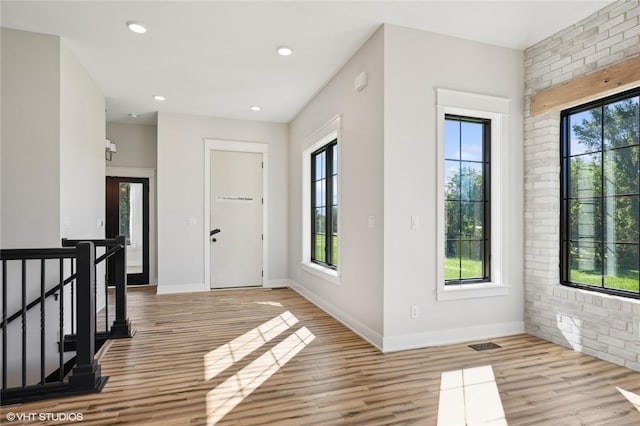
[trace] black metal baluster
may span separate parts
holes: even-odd
[[[71,284],[70,288],[71,306],[71,334],[75,334],[75,307],[76,309],[75,303],[74,292],[75,280],[74,280],[69,284]],[[73,259],[70,259],[71,265],[71,276],[73,276],[75,272],[75,259],[71,258]]]
[[[109,257],[105,261],[105,278],[104,282],[105,296],[105,333],[109,333],[109,312],[108,305],[109,307],[108,288],[108,275]],[[105,252],[110,248],[107,244],[105,247]]]
[[[40,383],[43,384],[45,383],[45,333],[46,329],[45,320],[45,259],[41,259],[40,299],[40,326],[41,330],[40,343],[41,347],[40,360],[40,367],[41,371],[40,378]]]
[[[60,295],[59,302],[60,300],[59,311],[59,370],[59,382],[63,382],[64,376],[64,284],[64,258],[61,257],[59,260],[59,291]]]
[[[26,306],[27,302],[26,301],[26,260],[22,258],[21,262],[22,284],[22,302],[21,306],[22,328],[22,387],[26,387],[26,374],[27,370],[26,357],[26,350],[27,342],[26,333],[27,329],[26,320],[26,312],[27,314]]]
[[[7,261],[3,259],[2,264],[3,275],[2,284],[2,300],[2,344],[3,348],[2,367],[2,390],[7,388],[7,318],[7,269],[6,265]]]
[[[94,329],[97,333],[98,328],[97,325],[98,325],[97,318],[97,311],[98,313],[97,305],[98,301],[96,296],[94,299],[94,311],[96,314],[94,317]],[[97,280],[95,279],[96,275],[96,266],[94,262],[93,267],[93,294],[97,296]],[[94,249],[94,260],[96,257],[96,252],[97,248],[94,246],[93,251]]]

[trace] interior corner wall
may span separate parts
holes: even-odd
[[[58,247],[60,243],[60,175],[59,165],[60,109],[60,38],[52,36],[2,28],[1,42],[2,128],[1,190],[2,206],[2,248]]]
[[[290,188],[289,216],[290,252],[289,275],[295,289],[379,347],[382,343],[383,229],[383,213],[383,94],[384,28],[374,34],[319,93],[312,99],[290,124],[289,156]],[[308,138],[337,115],[341,117],[341,127],[339,169],[340,190],[339,199],[339,231],[340,285],[330,282],[301,268],[302,257],[303,197],[302,155],[305,149],[316,141]],[[354,79],[362,72],[368,73],[368,86],[361,91],[354,90]],[[371,215],[376,223],[371,227],[368,223]]]
[[[640,371],[640,301],[562,286],[559,277],[559,225],[560,111],[552,111],[534,116],[530,113],[530,97],[543,90],[577,78],[640,54],[640,6],[637,1],[619,1],[525,50],[525,119],[524,123],[525,195],[524,215],[525,221],[525,324],[528,333],[602,359]]]
[[[105,99],[101,91],[72,53],[62,41],[60,52],[60,218],[59,226],[63,238],[77,239],[81,238],[104,239],[105,203],[105,175],[104,152],[105,126]]]
[[[288,243],[287,213],[288,186],[287,163],[287,124],[219,118],[171,113],[158,113],[157,175],[158,283],[158,292],[184,292],[204,290],[204,238],[209,232],[203,225],[204,205],[204,138],[266,143],[269,147],[268,180],[269,201],[268,206],[269,259],[268,274],[264,281],[285,281],[287,277]]]
[[[105,99],[101,91],[84,68],[61,40],[60,45],[60,109],[59,163],[60,189],[60,217],[59,230],[62,238],[79,239],[100,239],[105,237],[105,175],[104,152],[105,126]],[[101,309],[106,303],[104,290],[105,282],[104,276],[105,266],[104,262],[97,266],[96,276],[97,286],[96,294],[97,310]],[[96,254],[100,255],[104,249],[99,249]],[[54,247],[59,246],[59,241]]]
[[[384,153],[384,351],[437,345],[523,332],[522,234],[522,102],[523,75],[522,52],[513,50],[416,30],[387,25],[385,30]],[[509,295],[471,299],[436,301],[437,280],[436,276],[437,204],[436,88],[441,88],[507,98],[511,100],[508,118],[508,167],[503,172],[510,200],[509,215],[504,219],[503,230],[510,236],[505,250],[510,252],[509,276],[505,277],[505,284],[509,286]],[[419,305],[419,317],[413,320],[410,315],[412,305]],[[419,216],[419,227],[411,229],[411,216]]]

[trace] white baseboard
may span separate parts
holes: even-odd
[[[357,334],[378,349],[382,350],[383,339],[381,335],[359,321],[349,315],[334,305],[324,300],[304,287],[289,279],[289,287],[293,290],[312,303],[327,313]]]
[[[204,287],[204,283],[193,283],[189,284],[166,285],[158,284],[156,294],[166,294],[185,293],[196,292],[209,291]]]
[[[383,352],[390,352],[451,344],[462,343],[477,340],[501,337],[525,333],[524,321],[516,321],[514,322],[494,323],[490,324],[420,333],[415,333],[396,336],[384,337]]]
[[[287,279],[274,279],[270,280],[266,280],[263,284],[263,288],[287,288],[291,286],[291,281]]]
[[[286,287],[290,288],[350,329],[378,349],[384,352],[390,352],[468,342],[476,340],[495,338],[525,333],[524,321],[505,322],[451,329],[384,337],[331,303],[328,302],[294,281],[286,279],[268,280],[263,284],[263,288],[281,288]],[[201,282],[192,284],[162,285],[157,285],[157,294],[170,294],[208,291]]]

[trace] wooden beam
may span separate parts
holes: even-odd
[[[538,93],[531,98],[531,114],[535,115],[554,110],[560,110],[586,102],[640,84],[640,55],[621,63],[616,64],[601,70],[550,88]]]

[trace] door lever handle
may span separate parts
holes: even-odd
[[[210,231],[210,236],[212,236],[220,232],[221,232],[221,230],[216,228],[216,229]]]

